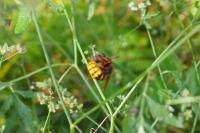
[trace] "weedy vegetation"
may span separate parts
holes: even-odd
[[[194,0],[76,0],[0,0],[0,7],[0,125],[0,133],[102,133],[106,132],[113,133],[200,133],[200,32],[200,0]],[[112,60],[112,73],[109,77],[109,81],[106,89],[103,89],[104,81],[92,79],[87,69],[89,60],[95,53],[104,54]]]

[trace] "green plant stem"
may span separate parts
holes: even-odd
[[[64,9],[64,13],[67,20],[70,28],[73,35],[74,44],[74,51],[75,49],[77,46],[78,48],[80,53],[83,59],[84,63],[86,63],[87,66],[87,61],[85,56],[79,43],[77,38],[76,33],[75,27],[74,18],[72,18],[73,22],[73,24],[72,24],[67,11],[65,8],[63,0],[61,0],[61,3]],[[111,124],[110,131],[108,132],[112,133],[113,132],[114,120],[112,116],[112,110],[109,104],[107,103],[106,102],[106,107],[107,107],[109,112],[111,116]],[[96,87],[102,99],[104,100],[106,99],[104,95],[103,94],[103,93],[96,80],[93,80]],[[75,50],[74,52],[76,53],[74,54],[77,54]],[[72,5],[73,7],[73,3],[72,1]],[[72,12],[73,14],[73,10],[72,8]],[[75,61],[76,63],[76,60]]]
[[[87,116],[87,120],[88,119],[96,125],[98,126],[100,124],[98,123],[91,118],[92,117]],[[98,128],[101,128],[104,132],[108,132],[109,131],[105,129],[105,128],[101,126]]]
[[[93,79],[94,82],[99,92],[99,93],[104,101],[106,100],[106,99],[100,87],[95,79]],[[108,103],[106,103],[106,105],[110,114],[112,115],[112,111]]]
[[[10,82],[11,84],[22,80],[32,76],[45,70],[48,69],[48,66],[47,66],[40,68],[23,76],[17,78],[10,81],[9,80],[9,84]],[[64,66],[72,65],[70,64],[52,64],[51,67],[55,67]]]
[[[151,129],[153,129],[154,127],[157,123],[159,121],[157,117],[153,123],[152,122]]]
[[[130,86],[128,83],[127,85],[120,89],[108,98],[107,97],[106,101],[103,101],[91,109],[87,112],[85,113],[79,118],[74,122],[74,125],[77,125],[80,121],[81,123],[81,119],[82,120],[95,111],[104,104],[106,103],[104,102],[107,102],[118,95],[122,93],[130,87]],[[131,83],[135,83],[139,78],[143,77],[146,73],[142,73],[142,74],[138,76],[139,77],[135,79],[134,82]],[[152,128],[153,128],[158,121],[158,119],[156,119],[152,125],[151,129]]]
[[[113,115],[113,117],[115,117],[119,111],[128,99],[136,88],[140,82],[144,79],[145,75],[141,77],[140,78],[131,89],[121,103],[115,111]]]
[[[111,123],[109,131],[109,133],[113,133],[114,131],[114,117],[112,115],[113,113],[109,104],[107,103],[105,103],[106,107],[107,107],[110,114]],[[100,87],[95,79],[93,79],[94,82],[103,100],[105,101],[106,99]]]
[[[190,24],[184,29],[183,30],[168,46],[158,57],[147,70],[148,71],[154,68],[156,65],[161,63],[163,59],[164,59],[171,53],[179,47],[192,36],[196,33],[199,32],[199,28],[200,28],[197,24],[197,26],[193,28],[193,30],[186,34],[188,35],[185,35],[181,40],[180,37],[181,39],[181,36],[185,34],[192,26],[192,24]],[[158,121],[158,119],[156,119],[151,126],[152,129],[156,124]],[[177,42],[179,40],[180,38],[180,40],[181,41]],[[176,45],[175,44],[176,42],[178,43]],[[174,45],[176,46],[173,47],[172,47]]]
[[[196,102],[197,104],[200,100],[200,97],[199,96],[195,97],[189,97],[183,98],[175,99],[181,91],[182,89],[181,87],[172,98],[172,99],[168,101],[165,107],[167,108],[170,104],[171,105],[176,104],[174,105],[179,104],[184,104]],[[159,121],[157,117],[151,126],[152,129],[157,123]],[[165,73],[172,73],[170,74],[175,75],[170,71],[165,71]]]
[[[150,71],[163,61],[166,57],[174,51],[184,43],[182,42],[186,42],[184,41],[189,38],[193,35],[199,30],[196,29],[199,29],[199,26],[197,26],[182,39],[173,47],[172,47],[180,38],[192,25],[190,25],[186,27],[178,36],[161,54],[154,62],[145,72],[145,73],[136,83],[131,89],[128,94],[117,109],[114,113],[113,116],[115,116],[124,104],[128,99],[132,93],[135,89],[138,83],[139,84],[145,76],[148,71]],[[88,64],[85,62],[87,62],[85,58],[83,57],[85,57],[80,46],[78,42],[77,41],[77,46],[85,63]],[[69,19],[68,14],[66,15],[68,16],[66,16],[68,20],[70,26],[70,22],[71,23]]]
[[[170,105],[182,104],[193,103],[199,103],[200,101],[200,96],[186,96],[188,97],[183,97],[181,98],[168,100],[167,104]]]
[[[101,101],[99,97],[93,89],[92,87],[86,79],[86,78],[82,72],[79,67],[75,66],[76,71],[77,71],[87,86],[93,95],[97,100],[98,102],[102,102]]]
[[[107,120],[110,115],[109,115],[107,116],[103,119],[103,120],[98,126],[95,131],[96,133],[98,130],[103,124],[106,120],[106,118]]]
[[[146,69],[143,73],[138,76],[138,78],[134,79],[133,80],[129,82],[123,87],[121,87],[125,89],[124,90],[127,88],[131,87],[132,86],[136,83],[138,79],[144,76],[150,71],[156,67],[156,66],[162,62],[163,61],[159,61],[161,60],[157,58],[152,64],[149,68]],[[158,57],[160,58],[164,57],[162,56],[165,55],[172,46],[175,45],[176,42],[189,30],[192,26],[193,25],[188,25],[182,32],[178,34],[178,35],[165,49]],[[119,90],[121,90],[120,88]]]
[[[5,125],[2,125],[0,129],[0,133],[3,133],[5,128]]]
[[[196,67],[197,70],[200,65],[200,61],[198,61],[195,67]]]
[[[109,133],[114,133],[114,126],[115,126],[114,122],[114,118],[115,117],[111,116],[111,123],[109,131]]]
[[[71,28],[72,32],[73,38],[74,54],[74,64],[77,65],[78,65],[78,56],[77,53],[78,55],[77,48],[77,44],[78,40],[77,42],[76,29],[74,15],[74,10],[73,5],[74,7],[73,1],[71,1],[72,4],[71,5],[72,19],[72,30]]]
[[[119,111],[121,108],[125,103],[128,99],[137,86],[142,80],[148,72],[149,72],[153,69],[158,65],[167,57],[179,47],[188,39],[198,32],[199,32],[200,26],[198,25],[194,27],[192,31],[191,31],[184,37],[177,42],[177,44],[172,47],[172,45],[170,45],[174,43],[171,43],[158,57],[147,70],[144,73],[143,72],[141,77],[131,89],[128,93],[127,95],[116,110],[113,115],[113,116],[117,116],[116,115]],[[186,27],[189,28],[189,27],[190,26]],[[183,31],[182,34],[184,33]]]
[[[32,17],[37,31],[41,46],[43,50],[44,54],[48,67],[48,69],[50,73],[55,89],[61,102],[61,104],[64,110],[66,116],[70,125],[70,131],[73,133],[74,133],[74,130],[72,125],[72,121],[70,117],[69,113],[65,106],[65,104],[60,91],[59,88],[59,86],[56,80],[53,70],[52,70],[50,61],[48,55],[47,51],[44,44],[42,36],[40,31],[39,24],[38,24],[36,16],[34,10],[32,12]]]
[[[93,108],[93,109],[86,113],[88,115],[95,111],[95,110],[107,101],[111,99],[121,93],[122,93],[129,88],[134,84],[135,84],[132,88],[132,89],[130,90],[135,91],[133,90],[137,85],[145,76],[149,72],[157,66],[157,64],[160,64],[162,60],[156,60],[151,64],[155,64],[152,66],[151,66],[145,71],[141,74],[135,79],[132,81],[131,81],[128,83],[123,87],[116,92],[110,97],[105,101],[102,102],[98,105]],[[174,39],[167,48],[168,50],[169,48],[170,47],[175,44],[175,43],[183,34],[185,32],[189,29],[190,26],[188,26],[185,30],[180,33],[175,40]],[[159,57],[160,58],[164,57],[163,58],[163,61],[167,56],[162,57],[167,53],[169,55],[168,51],[163,51]],[[187,38],[191,36],[190,34],[190,36],[186,36],[181,39],[178,43],[183,44],[184,41],[188,39]],[[87,116],[83,116],[79,118],[81,119],[79,121],[79,119],[75,122],[76,124],[80,122],[85,117]],[[156,119],[152,125],[151,128],[153,128],[158,121],[158,119]],[[117,109],[113,115],[114,116],[118,113]],[[118,106],[118,110],[123,106],[121,102],[121,104],[119,108]],[[125,103],[125,102],[128,98],[126,97],[123,102]],[[192,30],[200,28],[198,27],[200,26],[198,26]],[[174,51],[170,51],[170,53],[172,52]],[[174,48],[173,50],[175,50]],[[129,93],[130,95],[130,92]]]
[[[61,2],[64,9],[64,13],[70,27],[71,31],[73,35],[73,39],[77,41],[76,42],[75,44],[76,44],[83,59],[84,63],[86,63],[87,66],[87,60],[85,56],[79,43],[77,39],[76,33],[75,29],[74,24],[72,24],[67,11],[64,7],[65,7],[64,4],[63,0],[61,1],[63,2]],[[93,80],[101,96],[104,101],[105,99],[105,95],[104,97],[103,93],[100,88],[96,80]],[[112,111],[109,105],[108,104],[106,105],[110,113],[112,113]]]
[[[94,96],[98,102],[100,106],[98,107],[101,107],[105,113],[106,115],[110,115],[109,114],[105,107],[101,105],[105,105],[101,103],[105,103],[108,102],[108,99],[104,100],[106,102],[101,102],[101,100],[97,94],[95,92],[88,81],[87,82],[86,78],[82,72],[77,65],[76,67],[75,65],[75,68],[85,83],[91,92]],[[118,129],[115,125],[115,129],[117,130],[118,133],[120,131]],[[78,124],[76,122],[73,124]],[[84,116],[83,119],[85,118]],[[119,94],[118,92],[117,94]],[[110,97],[109,99],[111,99]]]
[[[196,58],[194,52],[193,51],[192,44],[190,40],[188,40],[188,43],[190,50],[191,51],[194,64],[194,68],[195,70],[197,80],[199,85],[200,85],[200,78],[199,73],[197,67],[195,67],[196,66],[197,66]]]
[[[146,25],[145,26],[147,31],[151,46],[155,60],[157,57],[157,53],[156,52],[154,43],[150,32]],[[163,76],[162,73],[159,63],[157,67],[161,78],[161,80],[163,84],[165,89],[169,89],[168,88],[165,81]]]
[[[115,93],[108,98],[104,101],[100,101],[99,104],[94,107],[87,112],[85,113],[74,122],[74,125],[76,125],[89,115],[91,114],[99,108],[103,106],[101,105],[103,105],[107,102],[108,102],[115,97],[121,93],[128,88],[124,88],[120,90]]]
[[[46,128],[50,118],[51,114],[51,112],[49,111],[44,125],[42,133],[45,133]]]
[[[198,118],[198,114],[196,114],[194,120],[192,128],[191,133],[194,133],[195,132],[195,128],[197,123]]]
[[[83,59],[84,63],[86,63],[87,66],[87,60],[85,56],[79,43],[77,39],[76,32],[75,34],[74,24],[71,23],[67,10],[64,8],[65,7],[64,4],[63,0],[61,1],[63,2],[61,2],[63,7],[64,9],[64,13],[70,27],[71,31],[73,35],[73,39],[77,41],[76,42],[75,44],[76,44]],[[104,101],[105,99],[105,95],[104,97],[103,93],[100,88],[96,80],[93,80],[101,96]],[[109,105],[107,103],[106,107],[107,106],[110,113],[112,112],[112,111]],[[76,68],[78,68],[77,66]]]
[[[177,44],[172,47],[169,45],[170,46],[166,48],[158,57],[152,64],[150,68],[149,66],[149,70],[153,70],[151,69],[154,68],[160,63],[168,56],[173,52],[179,47],[186,41],[191,37],[198,32],[199,32],[200,26],[200,25],[198,25],[194,27],[193,30],[188,33],[184,38],[180,39],[181,40],[177,42]]]
[[[145,103],[145,97],[148,89],[149,83],[149,79],[150,73],[148,73],[146,79],[143,92],[142,91],[141,102],[140,107],[140,111],[139,115],[140,113],[140,117],[142,125],[144,125],[144,116],[143,118]]]
[[[71,67],[70,65],[68,69],[67,67],[67,69],[61,76],[58,81],[59,85],[61,83],[64,78],[70,71],[74,66],[75,65],[71,65]]]
[[[98,109],[101,105],[102,104],[98,105],[89,110],[88,112],[84,113],[82,113],[84,114],[80,116],[73,124],[76,125],[79,123],[85,118]]]
[[[111,116],[111,127],[109,133],[112,133],[113,131],[114,121],[112,115],[112,110],[109,104],[107,103],[106,102],[106,107],[107,107],[109,112]],[[93,79],[93,81],[102,99],[105,100],[106,99],[100,87],[95,79]],[[87,66],[87,61],[85,56],[80,45],[78,41],[77,42],[76,44],[83,59],[84,63],[86,63]]]
[[[195,67],[197,64],[196,58],[194,53],[193,50],[192,44],[190,39],[188,39],[187,42],[190,49],[190,51],[192,55],[192,60],[193,58],[195,72],[198,83],[199,87],[200,85],[200,78],[197,67]],[[183,29],[184,27],[184,25],[182,21],[180,22],[182,27]]]

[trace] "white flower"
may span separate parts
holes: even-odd
[[[128,3],[128,7],[131,8],[136,5],[135,4],[132,0],[131,2]]]
[[[151,5],[151,2],[148,0],[142,2],[132,1],[128,3],[128,8],[133,11],[144,10],[142,9],[148,8],[146,7]]]
[[[130,10],[135,11],[139,10],[138,9],[133,1],[132,1],[128,3],[128,8],[130,8]]]
[[[138,6],[138,8],[142,9],[145,8],[146,8],[146,7],[145,3],[139,3]]]
[[[136,7],[131,7],[130,9],[133,11],[137,11],[139,9]]]
[[[34,84],[33,86],[32,84],[30,87],[31,90],[34,90],[35,88]]]
[[[172,106],[168,106],[168,109],[170,112],[174,112],[175,110]]]

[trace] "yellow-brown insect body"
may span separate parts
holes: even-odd
[[[93,79],[102,80],[108,80],[110,75],[112,72],[112,63],[111,59],[101,54],[96,54],[98,55],[93,56],[90,60],[87,67],[88,67],[88,70],[90,75]]]
[[[89,73],[93,79],[97,79],[98,77],[102,75],[102,70],[100,69],[95,61],[91,60],[88,64],[88,69]]]

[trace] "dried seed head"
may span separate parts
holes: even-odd
[[[55,92],[54,94],[51,88],[52,86],[52,81],[50,79],[39,82],[35,82],[33,86],[40,89],[39,92],[35,92],[37,93],[36,95],[39,102],[42,105],[46,104],[49,110],[49,111],[54,112],[59,111],[57,110],[62,110],[61,105],[62,102],[60,100],[56,94]],[[67,107],[70,113],[76,113],[82,110],[83,105],[79,103],[77,99],[68,92],[67,89],[63,89],[62,94],[61,94],[64,101],[65,106]]]
[[[23,47],[19,44],[13,45],[9,47],[7,43],[3,43],[5,44],[1,47],[0,45],[0,53],[2,60],[3,61],[7,60],[17,55],[18,54],[22,54],[26,52],[24,51],[26,51],[24,47]]]

